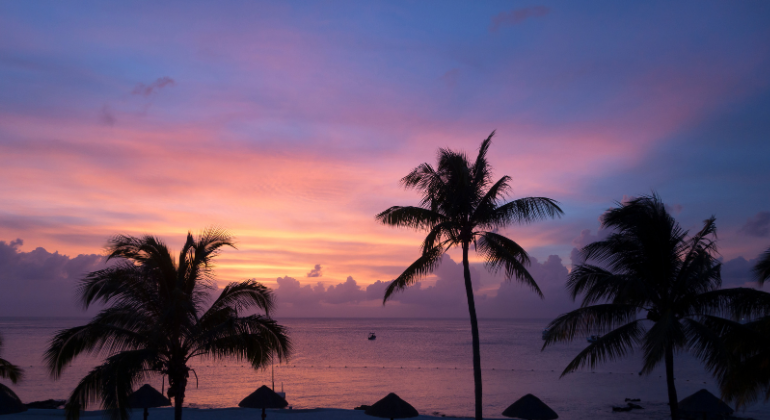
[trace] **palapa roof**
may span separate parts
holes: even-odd
[[[264,409],[269,408],[283,408],[289,405],[287,401],[268,387],[264,385],[245,398],[239,403],[239,407],[248,408],[260,408]]]
[[[528,420],[551,420],[558,419],[558,414],[538,398],[531,394],[526,394],[503,411],[502,415],[513,418],[518,418]]]
[[[681,400],[678,404],[681,411],[688,412],[714,414],[720,413],[731,414],[735,411],[720,399],[705,389],[701,389],[695,393]]]
[[[145,384],[136,391],[131,394],[128,398],[128,406],[132,408],[154,408],[156,407],[171,406],[171,401],[154,388],[148,384]]]
[[[389,393],[388,395],[375,403],[365,410],[365,414],[372,416],[392,419],[417,417],[419,415],[416,409],[408,403],[393,393]]]
[[[17,395],[9,388],[1,384],[0,385],[0,415],[11,414],[27,411],[27,407],[23,404]]]

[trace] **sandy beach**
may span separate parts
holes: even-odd
[[[371,420],[377,418],[365,415],[362,410],[339,409],[329,408],[315,408],[317,409],[267,410],[267,419],[292,420]],[[217,419],[236,420],[252,420],[260,418],[261,410],[233,407],[234,408],[206,409],[185,408],[183,412],[183,420],[213,420]],[[31,409],[26,412],[3,416],[3,420],[33,420],[60,419],[64,418],[64,410],[38,409]],[[149,409],[149,420],[172,420],[174,415],[173,408],[165,408]],[[89,411],[81,414],[81,418],[90,419],[97,419],[108,418],[103,411]],[[134,410],[131,414],[131,420],[142,420],[143,410]],[[436,419],[436,417],[421,415],[414,419]]]

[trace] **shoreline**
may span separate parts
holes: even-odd
[[[363,410],[335,408],[307,408],[305,409],[266,409],[267,419],[302,420],[371,420],[376,418],[365,414]],[[257,409],[236,407],[220,408],[201,408],[183,407],[183,420],[214,420],[218,419],[235,420],[254,420],[260,418],[261,410]],[[64,418],[64,409],[30,409],[21,413],[3,415],[2,420],[12,420],[35,419],[39,420]],[[150,408],[148,420],[164,420],[173,419],[174,407]],[[96,419],[109,419],[104,410],[83,411],[79,418]],[[416,419],[433,420],[441,418],[466,419],[473,419],[469,417],[442,417],[420,414]],[[141,420],[143,416],[143,410],[135,409],[131,412],[130,420]]]

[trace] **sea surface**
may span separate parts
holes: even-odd
[[[288,319],[278,320],[288,328],[296,352],[288,362],[257,371],[238,361],[215,362],[201,358],[191,363],[196,375],[191,375],[185,403],[190,407],[205,408],[232,407],[262,384],[272,385],[273,374],[276,391],[283,390],[292,408],[334,407],[350,409],[362,404],[371,404],[393,391],[413,405],[423,415],[472,416],[474,405],[470,321],[462,319]],[[665,419],[668,414],[666,387],[662,366],[650,376],[639,376],[642,355],[638,352],[622,360],[560,377],[562,370],[588,343],[582,339],[567,345],[558,345],[542,351],[541,331],[549,320],[480,320],[484,406],[484,417],[502,418],[501,411],[526,393],[533,393],[554,409],[562,419]],[[41,356],[53,334],[58,330],[86,323],[87,319],[57,318],[0,318],[0,331],[4,338],[2,357],[24,368],[27,376],[21,384],[11,385],[24,402],[52,398],[65,399],[81,377],[100,361],[99,357],[85,357],[70,367],[58,381],[51,380]],[[719,395],[715,381],[690,355],[680,353],[674,363],[679,400],[703,388]],[[756,404],[736,414],[745,418],[770,419],[770,404]],[[624,398],[640,398],[644,410],[613,414],[611,407],[625,405]],[[159,390],[164,384],[159,376],[153,376],[147,381]],[[366,340],[369,332],[376,332],[376,340]]]

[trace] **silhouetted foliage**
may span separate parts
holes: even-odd
[[[128,415],[127,397],[152,371],[169,377],[168,396],[174,399],[175,419],[180,420],[190,369],[187,362],[198,356],[216,359],[233,358],[248,361],[255,370],[269,364],[274,356],[281,360],[289,355],[291,348],[285,329],[269,317],[274,304],[270,289],[252,280],[228,284],[206,310],[208,292],[216,288],[212,262],[224,246],[234,247],[231,236],[222,230],[208,229],[195,239],[190,233],[176,261],[164,243],[156,237],[115,236],[108,245],[108,260],[118,259],[119,263],[108,268],[90,273],[80,283],[80,296],[84,308],[98,302],[108,305],[86,325],[59,331],[52,340],[45,356],[51,375],[55,378],[82,353],[107,355],[105,362],[91,370],[79,383],[68,400],[67,418],[77,418],[80,410],[87,408],[90,403],[100,401],[103,408],[110,410],[114,419],[126,419]],[[261,309],[266,315],[244,315],[252,309]]]
[[[437,268],[442,256],[450,247],[462,247],[465,284],[471,321],[473,340],[475,396],[475,415],[477,420],[481,420],[482,394],[478,330],[468,257],[469,248],[472,243],[490,270],[504,270],[507,279],[514,279],[528,286],[542,297],[542,293],[525,266],[530,262],[526,251],[514,241],[496,232],[512,223],[527,223],[546,218],[552,218],[563,214],[557,202],[549,198],[531,197],[504,202],[511,178],[505,175],[495,183],[486,157],[494,131],[481,145],[475,161],[471,162],[464,153],[441,148],[438,153],[438,167],[434,169],[429,163],[422,163],[400,181],[406,189],[417,189],[423,195],[419,206],[394,206],[377,215],[376,220],[388,225],[429,231],[422,245],[422,255],[388,286],[383,303],[396,291],[406,288]]]
[[[22,369],[15,365],[0,357],[0,378],[9,379],[12,383],[16,384],[23,378],[24,374]],[[0,351],[2,351],[3,344],[3,339],[0,334]]]
[[[648,374],[663,360],[665,365],[669,400],[672,419],[678,419],[677,399],[673,373],[674,353],[691,348],[707,365],[710,358],[719,358],[716,334],[706,324],[708,319],[718,318],[714,314],[728,314],[733,317],[741,316],[743,311],[751,311],[759,302],[749,302],[757,297],[753,289],[737,289],[717,290],[721,285],[720,264],[716,258],[716,225],[713,217],[705,221],[702,229],[690,237],[669,214],[659,197],[653,195],[637,198],[609,211],[603,216],[602,226],[615,232],[606,239],[592,243],[581,249],[586,262],[573,268],[569,276],[567,286],[574,300],[583,294],[581,307],[550,322],[543,349],[556,342],[568,342],[584,334],[603,334],[575,357],[564,370],[561,376],[587,366],[593,368],[599,363],[624,357],[637,345],[643,349],[643,367],[640,374]],[[746,305],[736,305],[741,299]],[[646,313],[644,319],[637,316]]]

